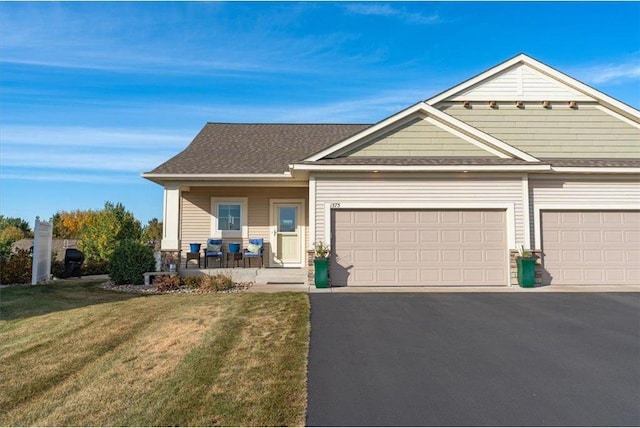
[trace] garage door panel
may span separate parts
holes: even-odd
[[[640,240],[636,240],[640,233],[640,211],[607,211],[585,210],[583,211],[542,211],[541,217],[543,262],[547,282],[560,285],[638,285],[638,271],[636,267],[640,262]]]
[[[506,215],[504,211],[462,210],[360,210],[347,211],[338,210],[332,215],[344,221],[333,223],[334,233],[333,245],[335,256],[332,261],[332,285],[429,285],[433,286],[448,285],[507,285]],[[385,220],[375,224],[359,224],[357,218],[372,218]],[[348,270],[350,275],[333,276],[334,271]],[[353,234],[341,233],[340,229],[349,229]],[[355,258],[342,256],[355,252]],[[490,218],[495,222],[487,225],[486,218]]]

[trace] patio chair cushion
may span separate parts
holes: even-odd
[[[207,251],[210,252],[220,252],[222,246],[221,245],[209,244],[207,246]]]
[[[248,252],[258,254],[260,251],[262,246],[261,245],[249,243],[248,246]]]

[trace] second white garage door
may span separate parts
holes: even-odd
[[[543,263],[543,280],[544,284],[563,285],[640,285],[640,211],[549,211],[541,212]]]
[[[332,286],[450,286],[507,285],[508,254],[506,232],[506,214],[504,210],[333,210],[332,215],[332,245],[331,280]]]

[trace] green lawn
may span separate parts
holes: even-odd
[[[303,293],[254,293],[163,295],[142,296],[104,291],[94,283],[64,283],[52,285],[0,289],[0,426],[48,425],[75,425],[250,426],[304,425],[306,406],[306,371],[309,329],[309,298]]]

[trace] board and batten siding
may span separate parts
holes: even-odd
[[[523,187],[521,175],[511,175],[500,177],[471,173],[433,176],[425,175],[397,175],[378,173],[365,176],[330,176],[320,174],[316,176],[315,193],[315,240],[324,240],[326,235],[326,205],[338,203],[346,207],[350,204],[361,204],[380,209],[407,208],[413,204],[414,208],[427,209],[431,207],[441,209],[448,206],[452,209],[462,209],[466,206],[478,208],[485,204],[485,208],[493,208],[497,205],[512,206],[514,214],[514,225],[510,226],[514,232],[515,243],[524,243],[524,218]]]
[[[493,156],[492,154],[421,118],[416,118],[409,123],[379,137],[361,147],[357,148],[346,155],[350,157],[373,157],[396,156],[406,157],[419,156],[431,156],[435,157],[444,156],[448,157],[465,156]]]
[[[540,104],[525,104],[525,108],[519,109],[512,103],[498,103],[496,108],[492,108],[485,103],[472,105],[472,108],[466,108],[459,104],[442,106],[443,111],[483,131],[488,133],[513,146],[534,156],[542,158],[640,158],[640,124],[633,125],[610,114],[594,105],[578,105],[578,109],[571,109],[566,104],[554,105],[548,110]]]
[[[550,209],[583,210],[622,210],[627,209],[640,210],[640,175],[628,175],[621,177],[615,177],[604,175],[575,176],[565,175],[544,176],[532,174],[529,177],[530,221],[532,244],[539,244],[541,231],[536,229],[538,210]]]
[[[504,71],[491,79],[484,81],[449,99],[451,101],[486,101],[517,100],[564,101],[592,101],[588,96],[560,82],[537,71],[526,65],[519,65]]]
[[[289,188],[284,187],[191,187],[189,191],[182,192],[181,203],[180,236],[182,253],[189,252],[189,243],[194,242],[205,244],[207,239],[211,236],[211,198],[228,198],[246,197],[248,208],[248,237],[243,240],[243,248],[248,244],[247,238],[265,238],[265,265],[267,258],[267,246],[270,241],[270,199],[302,199],[306,200],[305,209],[308,213],[308,188],[304,187]],[[237,239],[224,239],[225,243],[239,240]],[[305,235],[306,243],[309,237]],[[308,235],[308,228],[305,229]]]

